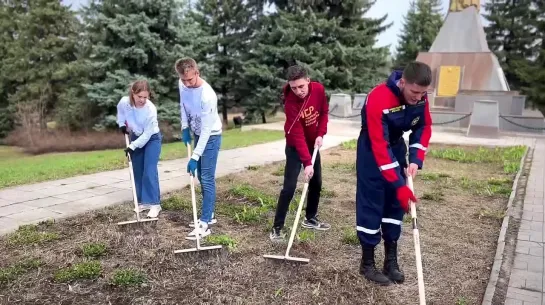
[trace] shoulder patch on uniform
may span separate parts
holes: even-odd
[[[391,113],[397,112],[402,110],[406,108],[405,107],[404,105],[401,105],[396,107],[390,108],[389,107],[388,112]]]
[[[411,123],[411,126],[415,126],[418,122],[420,118],[421,117],[417,117],[413,119]]]

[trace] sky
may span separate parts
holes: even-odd
[[[393,53],[398,41],[398,35],[402,29],[402,25],[403,19],[410,7],[410,0],[377,0],[376,4],[371,9],[366,15],[370,17],[381,17],[388,13],[386,24],[393,22],[392,26],[378,37],[377,46],[383,46],[390,45],[391,52]],[[448,0],[442,0],[442,12],[445,17],[446,15],[450,1]],[[482,13],[482,8],[483,4],[488,2],[491,0],[481,0],[481,15]],[[482,16],[481,18],[484,27],[487,23],[483,16]]]
[[[402,28],[402,22],[404,17],[409,9],[410,4],[410,0],[378,0],[372,8],[366,15],[370,17],[381,17],[388,13],[386,23],[393,22],[392,26],[386,31],[381,34],[378,38],[377,46],[383,46],[390,45],[390,49],[392,53],[394,52],[398,41],[398,35]],[[72,9],[78,9],[81,5],[86,3],[88,0],[62,0],[63,3],[68,4],[72,4]],[[443,14],[446,15],[450,0],[441,0],[442,4]],[[491,0],[481,0],[481,9],[483,4]],[[482,16],[483,26],[487,24],[485,19]]]

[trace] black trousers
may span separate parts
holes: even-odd
[[[274,227],[282,228],[284,226],[286,215],[288,211],[290,203],[294,196],[297,185],[297,180],[302,168],[302,163],[295,147],[290,146],[286,146],[285,150],[286,158],[286,162],[284,172],[284,179],[283,186],[278,201],[274,223]],[[306,218],[310,219],[316,216],[319,202],[322,185],[321,168],[320,154],[318,151],[314,164],[314,173],[309,183],[307,198],[306,214]],[[314,148],[310,148],[310,153],[312,156]]]

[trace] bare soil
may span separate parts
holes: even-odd
[[[213,226],[213,234],[225,243],[223,249],[189,254],[174,254],[174,250],[194,247],[194,242],[185,239],[192,216],[190,208],[190,193],[188,188],[164,198],[164,210],[156,224],[119,227],[115,223],[133,218],[131,203],[92,212],[52,224],[40,224],[37,231],[54,233],[49,241],[39,242],[17,239],[12,235],[0,238],[0,304],[147,304],[418,304],[418,290],[412,230],[407,216],[400,242],[400,265],[406,276],[405,284],[380,287],[366,281],[358,272],[361,252],[355,231],[355,150],[337,148],[322,152],[323,176],[323,194],[318,216],[332,225],[331,231],[313,232],[299,227],[291,255],[310,258],[309,265],[263,259],[264,254],[283,254],[288,243],[272,244],[268,237],[277,197],[282,184],[282,163],[247,170],[218,180],[217,224]],[[461,163],[435,158],[428,154],[424,169],[415,180],[415,191],[419,198],[418,213],[424,276],[428,304],[480,304],[488,281],[502,219],[514,174],[504,175],[502,163]],[[100,270],[95,277],[80,270],[83,278],[64,282],[55,277],[57,270],[90,260],[81,251],[83,245],[102,242],[107,248],[102,256],[93,259],[100,262]],[[120,285],[134,279],[129,276],[115,281],[113,275],[121,268],[133,268],[144,274],[145,280],[137,285]],[[29,267],[17,273],[13,267],[30,258],[39,261],[38,267]],[[286,226],[289,231],[298,204],[294,198]],[[488,182],[491,177],[503,183],[491,192]],[[378,248],[377,263],[380,267],[383,260],[382,245]],[[236,242],[235,248],[228,247],[226,241]]]

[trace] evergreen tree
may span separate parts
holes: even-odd
[[[245,64],[244,60],[249,44],[249,39],[252,33],[252,29],[249,22],[256,13],[256,10],[262,9],[262,5],[253,1],[227,0],[218,2],[217,0],[201,0],[197,3],[195,12],[192,16],[200,25],[202,29],[210,38],[208,47],[204,48],[200,57],[206,60],[202,62],[205,72],[202,76],[214,89],[218,97],[218,108],[221,109],[224,125],[227,126],[228,120],[228,110],[241,99],[241,95],[236,90],[239,85],[242,68]]]
[[[488,43],[490,48],[497,56],[511,90],[519,90],[526,85],[516,71],[521,69],[530,64],[530,60],[537,55],[536,41],[537,41],[535,22],[537,18],[537,12],[532,4],[535,0],[493,0],[484,4],[484,8],[486,12],[483,16],[490,22],[485,28]]]
[[[374,44],[377,35],[386,28],[381,24],[386,17],[375,19],[363,17],[375,1],[350,0],[335,4],[311,6],[301,5],[296,1],[277,6],[277,12],[268,16],[264,16],[254,42],[248,63],[244,68],[243,78],[245,87],[240,90],[245,93],[245,105],[249,119],[260,118],[264,124],[268,115],[272,115],[280,108],[279,99],[282,87],[285,82],[285,71],[288,66],[297,63],[307,67],[312,79],[322,82],[329,94],[334,92],[357,93],[366,92],[386,76],[383,70],[388,52],[387,48],[375,48]]]
[[[42,130],[46,129],[47,120],[53,115],[53,111],[62,97],[77,80],[73,70],[71,64],[77,60],[77,43],[80,38],[79,24],[76,15],[58,1],[49,0],[21,1],[3,1],[0,8],[2,16],[0,26],[2,30],[1,67],[0,77],[1,87],[0,94],[2,99],[0,107],[7,107],[7,112],[11,115],[17,113],[17,117],[3,118],[0,121],[17,120],[20,125],[24,119],[26,128],[33,128],[37,127]]]
[[[545,92],[544,88],[545,80],[545,2],[536,0],[534,2],[535,13],[536,19],[532,20],[527,20],[528,23],[532,23],[535,27],[536,41],[535,49],[537,54],[535,57],[530,59],[528,64],[518,66],[515,70],[516,74],[524,85],[520,88],[523,94],[527,94],[527,100],[531,106],[538,108],[545,115]]]
[[[443,23],[443,17],[441,13],[441,4],[439,0],[417,0],[411,2],[410,9],[404,19],[402,32],[399,36],[399,44],[396,50],[395,66],[400,68],[417,58],[419,52],[425,52],[429,50]]]
[[[85,85],[88,91],[87,97],[99,110],[99,120],[96,128],[115,127],[116,106],[121,97],[128,94],[128,85],[136,79],[147,79],[152,87],[154,103],[157,107],[160,121],[165,121],[173,125],[179,125],[179,100],[177,76],[174,69],[175,60],[184,56],[195,57],[206,38],[192,19],[187,17],[184,4],[177,0],[148,0],[144,1],[128,0],[107,0],[101,1],[93,0],[84,10],[84,17],[89,35],[88,39],[92,46],[89,63],[92,68],[91,83]]]

